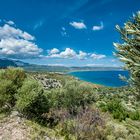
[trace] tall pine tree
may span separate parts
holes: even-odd
[[[120,34],[121,35],[122,43],[114,43],[114,45],[117,51],[116,50],[116,54],[120,59],[121,61],[125,63],[125,69],[127,69],[130,73],[130,80],[129,78],[130,84],[134,86],[138,92],[138,93],[140,97],[140,11],[133,15],[133,17],[127,22],[126,22],[122,28],[117,25],[116,28]]]

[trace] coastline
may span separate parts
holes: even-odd
[[[71,70],[67,72],[64,72],[64,74],[67,74],[75,72],[89,72],[87,71],[91,72],[90,71],[96,72],[101,71],[127,71],[123,69],[114,69],[110,70],[112,69],[108,70],[106,69],[104,70]]]
[[[118,87],[123,87],[123,86],[126,86],[127,84],[127,83],[121,80],[120,81],[119,74],[121,75],[125,75],[127,77],[127,74],[125,74],[125,72],[126,70],[121,69],[121,70],[100,70],[100,71],[98,71],[96,70],[96,71],[92,71],[92,70],[84,70],[84,71],[71,71],[71,72],[67,72],[66,74],[68,75],[71,76],[81,81],[83,81],[92,84],[100,86],[100,87],[110,87],[110,88],[118,88]],[[115,77],[115,79],[112,79],[112,75],[111,72],[113,73],[113,75],[115,75],[115,76],[113,76],[113,77]],[[104,72],[110,72],[109,74],[108,73],[107,74],[104,74]],[[91,72],[91,76],[88,74],[88,72]],[[84,74],[82,74],[83,72],[87,72],[87,73]],[[101,72],[101,76],[100,76],[100,73],[98,74],[98,72]],[[116,80],[118,80],[118,82],[114,82],[114,80],[116,81]],[[94,73],[95,72],[95,74],[92,75],[92,72]],[[122,73],[119,73],[119,71],[122,72]],[[93,78],[95,78],[95,79],[93,79],[91,77],[92,76]],[[107,75],[104,77],[104,75]],[[116,73],[114,73],[115,71]],[[96,72],[97,72],[97,75]],[[99,78],[98,75],[99,75]],[[102,80],[99,80],[102,79]],[[80,74],[81,73],[81,75]],[[90,77],[88,78],[88,77]],[[118,73],[117,73],[118,72]],[[124,73],[123,73],[124,72]],[[106,82],[107,81],[107,82]]]
[[[70,72],[65,75],[67,75],[72,77],[77,80],[88,83],[88,84],[92,84],[93,86],[97,86],[97,88],[102,87],[106,87],[108,86],[98,83],[92,82],[85,80],[81,79],[78,77],[70,74]],[[74,71],[77,72],[85,72],[83,71]]]

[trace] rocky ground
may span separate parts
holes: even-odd
[[[45,130],[41,130],[43,129],[38,125],[36,126],[32,124],[30,124],[30,121],[29,121],[24,118],[22,118],[18,116],[16,111],[13,111],[11,115],[9,115],[6,117],[0,118],[0,140],[59,140],[48,135],[50,132]]]
[[[0,140],[29,140],[30,138],[30,134],[31,128],[27,127],[25,123],[24,124],[24,120],[17,116],[9,116],[11,117],[7,117],[1,120],[0,125]]]
[[[32,76],[35,78],[33,79],[35,79],[41,83],[43,85],[44,89],[49,90],[47,89],[57,88],[61,88],[62,86],[61,81],[56,79],[50,78],[47,77],[47,75],[39,74],[37,75]]]

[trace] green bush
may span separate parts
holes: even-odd
[[[9,69],[1,70],[0,73],[0,107],[2,107],[6,105],[6,106],[10,108],[14,106],[15,105],[16,97],[15,99],[15,94],[16,94],[18,89],[21,87],[23,82],[26,77],[26,75],[24,71],[22,69],[18,68],[7,68]]]
[[[117,99],[111,99],[113,100],[109,100],[105,103],[107,104],[104,104],[104,107],[101,103],[100,107],[101,107],[103,111],[109,111],[111,114],[112,112],[112,114],[114,118],[115,119],[119,119],[119,121],[125,120],[128,116],[128,113],[122,105],[121,102],[121,100]]]
[[[46,95],[49,100],[49,103],[52,108],[65,108],[69,110],[69,112],[74,113],[76,113],[78,109],[78,108],[82,106],[84,108],[89,104],[95,101],[98,97],[94,92],[93,87],[87,84],[85,86],[84,84],[74,80],[67,82],[63,89],[54,89],[50,91],[48,91],[47,90]]]
[[[5,105],[9,106],[10,108],[12,103],[13,104],[12,102],[14,101],[14,96],[13,96],[15,89],[13,88],[12,83],[10,80],[2,80],[4,79],[0,80],[0,107],[3,107]]]
[[[140,113],[137,111],[129,113],[129,118],[131,118],[133,120],[140,120]]]
[[[119,121],[125,120],[128,116],[127,112],[124,110],[115,110],[114,112],[113,110],[113,115],[114,119],[119,119]]]
[[[49,109],[48,101],[46,97],[47,96],[44,96],[43,90],[41,86],[38,83],[38,82],[32,79],[27,78],[24,82],[22,86],[18,91],[17,96],[16,94],[17,99],[16,106],[17,110],[25,116],[29,118],[34,118],[32,117],[40,118],[42,114],[47,112]]]
[[[26,75],[23,69],[19,68],[15,68],[9,67],[10,68],[1,71],[0,74],[0,79],[9,80],[11,80],[14,86],[15,84],[16,87],[17,88],[21,87],[23,82],[26,77]]]

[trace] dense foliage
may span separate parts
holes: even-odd
[[[46,94],[49,100],[50,106],[53,108],[64,108],[68,109],[70,113],[76,113],[78,109],[78,107],[82,106],[82,108],[84,108],[89,104],[96,101],[98,97],[98,95],[94,94],[94,88],[90,85],[82,83],[79,82],[75,80],[71,80],[66,83],[63,88],[60,89],[47,91]]]
[[[121,36],[121,38],[123,41],[123,43],[114,43],[114,44],[116,47],[117,51],[117,55],[120,59],[122,61],[125,63],[125,69],[127,69],[130,73],[130,83],[134,85],[135,86],[137,91],[139,92],[139,97],[140,95],[140,12],[137,13],[137,14],[132,17],[132,19],[125,23],[123,28],[122,28],[117,25],[116,27]]]
[[[25,115],[23,116],[30,118],[35,117],[40,118],[41,116],[44,112],[48,112],[48,102],[47,98],[44,95],[43,90],[40,85],[39,85],[37,81],[27,78],[24,82],[22,86],[18,91],[18,92],[16,96],[17,101],[16,102],[16,106],[17,110],[21,113]]]
[[[15,104],[16,99],[15,96],[17,93],[18,89],[22,86],[23,82],[26,77],[26,75],[24,71],[22,69],[18,68],[17,69],[11,68],[7,68],[9,69],[1,70],[0,73],[0,107],[3,107],[4,105],[8,108],[10,108],[14,106]]]

